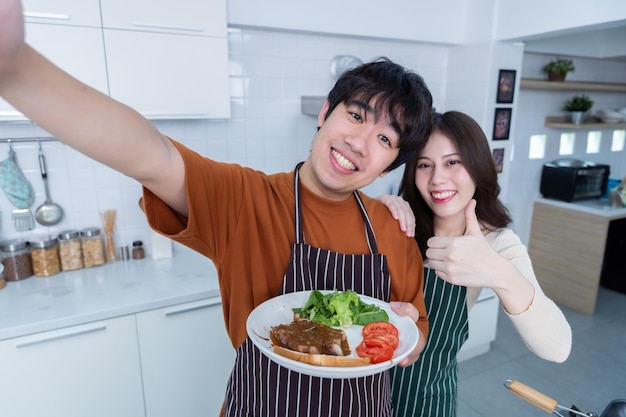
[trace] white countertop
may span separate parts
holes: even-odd
[[[626,207],[618,208],[610,207],[609,204],[608,199],[596,199],[582,200],[570,202],[566,202],[558,200],[543,198],[539,198],[535,201],[567,209],[574,210],[604,217],[610,220],[618,219],[626,217]]]
[[[44,278],[34,276],[20,281],[10,281],[0,292],[0,340],[86,323],[219,296],[219,291],[215,267],[209,259],[187,249],[174,252],[173,258],[154,260],[149,257],[139,260],[119,261],[91,268],[65,272]]]

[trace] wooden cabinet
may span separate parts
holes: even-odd
[[[234,362],[235,353],[225,331],[220,299],[216,298],[137,314],[137,323],[147,417],[195,416],[218,416],[223,400],[227,381]]]
[[[137,345],[136,329],[134,316],[126,316],[7,340],[0,342],[0,408],[2,416],[21,417],[44,416],[49,417],[136,417],[145,415],[142,391],[141,371]]]
[[[604,261],[609,225],[614,221],[626,217],[626,209],[604,209],[598,204],[598,210],[579,210],[576,203],[566,203],[542,199],[534,204],[528,252],[532,260],[537,278],[546,295],[558,303],[587,314],[593,314]],[[597,201],[589,201],[589,205]]]

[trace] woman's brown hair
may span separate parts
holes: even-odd
[[[432,133],[438,132],[449,138],[456,148],[463,164],[476,186],[476,190],[473,198],[477,201],[476,214],[479,221],[485,226],[496,228],[505,227],[512,222],[507,209],[498,198],[501,189],[498,183],[497,171],[487,139],[482,129],[475,120],[463,113],[455,111],[450,111],[442,114],[436,112],[432,116]],[[399,188],[399,194],[409,203],[416,218],[416,229],[415,238],[424,257],[427,247],[426,241],[434,235],[434,226],[433,213],[420,194],[415,184],[417,157],[408,161]],[[427,141],[420,144],[417,156],[421,155]]]

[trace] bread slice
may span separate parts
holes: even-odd
[[[273,345],[273,351],[279,355],[294,360],[310,365],[336,367],[352,367],[369,365],[370,361],[369,358],[365,358],[345,356],[338,356],[322,354],[318,354],[302,353],[286,348],[277,345]]]

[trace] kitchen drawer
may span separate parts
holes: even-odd
[[[9,417],[31,417],[35,416],[58,417],[136,417],[145,415],[143,399],[141,372],[139,359],[134,315],[132,315],[7,340],[0,342],[0,415]]]

